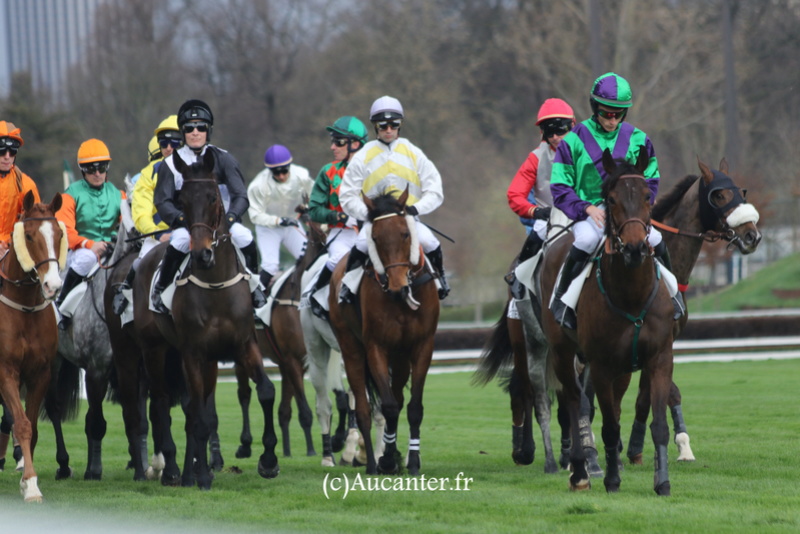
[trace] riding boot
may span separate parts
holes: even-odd
[[[441,285],[438,291],[438,295],[440,300],[444,299],[448,296],[450,289],[446,279],[445,271],[443,267],[443,256],[441,246],[427,254],[427,255],[438,274],[439,281]]]
[[[269,286],[272,280],[273,276],[272,274],[262,269],[260,272],[259,277],[261,285],[266,289],[264,290],[269,290]]]
[[[136,273],[134,266],[132,265],[124,281],[115,287],[114,291],[114,295],[112,303],[112,309],[116,315],[121,316],[128,304],[128,301],[124,295],[122,290],[131,290]]]
[[[241,249],[245,259],[246,266],[251,273],[257,273],[259,270],[258,263],[258,252],[256,243],[254,241]],[[257,309],[266,305],[267,301],[266,297],[262,289],[258,285],[252,293],[252,303],[254,308]]]
[[[79,284],[83,281],[83,277],[75,272],[72,268],[69,268],[62,284],[61,290],[55,302],[56,307],[60,309],[60,308],[68,294]],[[72,317],[62,315],[58,326],[60,330],[64,331],[68,329],[72,322]]]
[[[576,318],[575,311],[568,307],[562,300],[571,283],[580,273],[583,269],[586,261],[589,257],[589,253],[579,250],[573,246],[569,252],[562,270],[561,277],[551,306],[551,310],[554,315],[557,322],[568,329],[576,330]]]
[[[332,275],[332,272],[327,265],[324,265],[315,283],[307,293],[309,300],[309,304],[314,315],[324,319],[325,311],[316,299],[312,296],[319,290],[329,283]]]
[[[164,289],[172,282],[181,263],[185,257],[185,253],[181,252],[170,245],[167,248],[163,257],[157,281],[154,285],[151,297],[153,307],[160,313],[168,314],[169,311],[162,301],[161,296]]]
[[[354,246],[350,251],[347,262],[345,272],[348,273],[360,267],[363,267],[369,257],[368,254],[359,250]],[[340,301],[351,304],[355,302],[355,296],[346,285],[342,285],[340,296]]]
[[[672,268],[671,259],[665,242],[663,241],[654,247],[654,257],[668,270],[672,273]],[[682,296],[682,294],[679,290],[672,299],[673,301],[674,312],[673,319],[677,320],[685,313],[686,309],[685,303]]]
[[[534,256],[540,251],[544,242],[535,231],[531,231],[528,235],[519,255],[518,264],[521,264]],[[505,275],[504,279],[509,286],[513,297],[519,300],[524,298],[526,293],[526,288],[517,278],[513,270]]]

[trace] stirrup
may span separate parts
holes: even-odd
[[[155,311],[159,313],[166,314],[170,314],[169,309],[165,305],[162,300],[161,295],[165,288],[160,288],[159,289],[157,285],[153,290],[151,297],[152,305]]]
[[[577,321],[575,311],[569,307],[559,298],[555,298],[550,309],[554,316],[556,322],[565,328],[572,330],[576,330],[576,325]]]
[[[63,332],[67,331],[71,325],[72,323],[72,317],[70,316],[62,316],[58,324],[58,328]]]
[[[122,292],[124,288],[125,289],[130,289],[124,282],[115,288],[115,293],[112,302],[112,309],[115,314],[119,316],[123,314],[129,303],[127,299]]]
[[[259,309],[266,305],[267,301],[266,297],[264,293],[260,287],[256,287],[256,288],[252,293],[252,302],[254,309]]]
[[[350,304],[354,304],[356,299],[354,294],[352,292],[346,285],[342,285],[340,292],[339,297],[340,302]]]

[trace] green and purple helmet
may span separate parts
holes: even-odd
[[[590,102],[595,102],[609,107],[618,108],[630,108],[632,105],[632,92],[629,83],[622,77],[612,72],[609,72],[597,78],[594,83],[591,91]]]

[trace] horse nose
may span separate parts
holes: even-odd
[[[752,231],[748,231],[745,236],[745,240],[748,245],[755,247],[761,242],[762,236],[758,230],[754,230]]]

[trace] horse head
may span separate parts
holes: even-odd
[[[703,226],[708,230],[714,230],[720,233],[732,246],[736,246],[742,254],[749,254],[755,251],[761,239],[761,235],[756,225],[759,219],[758,211],[745,200],[746,190],[740,190],[728,175],[728,165],[725,157],[720,161],[719,170],[712,170],[698,158],[698,165],[701,172],[700,195],[700,214]]]
[[[63,224],[56,219],[55,214],[62,206],[62,196],[57,192],[50,204],[36,203],[32,192],[27,192],[23,200],[23,211],[20,222],[15,223],[13,235],[13,248],[20,266],[29,276],[39,282],[44,298],[48,300],[54,299],[62,285],[58,272],[66,265],[67,247],[66,229]]]
[[[172,156],[176,169],[184,178],[181,194],[181,201],[189,228],[191,242],[190,247],[193,265],[203,269],[212,269],[215,264],[215,247],[228,231],[224,215],[224,208],[217,181],[213,171],[215,163],[213,153],[207,149],[201,160],[190,165],[186,164],[177,153]]]
[[[602,161],[605,170],[609,177],[603,184],[602,195],[607,210],[606,235],[612,251],[622,254],[626,267],[638,267],[650,253],[650,247],[647,239],[651,223],[651,203],[652,193],[643,174],[650,160],[643,146],[639,152],[635,166],[625,162],[617,163],[608,149],[604,150]]]
[[[420,262],[420,248],[413,216],[406,214],[405,209],[408,198],[408,187],[397,199],[390,193],[373,198],[363,197],[368,210],[368,218],[371,223],[371,233],[368,237],[370,259],[383,289],[395,299],[409,301],[411,294],[411,283],[415,270]]]

